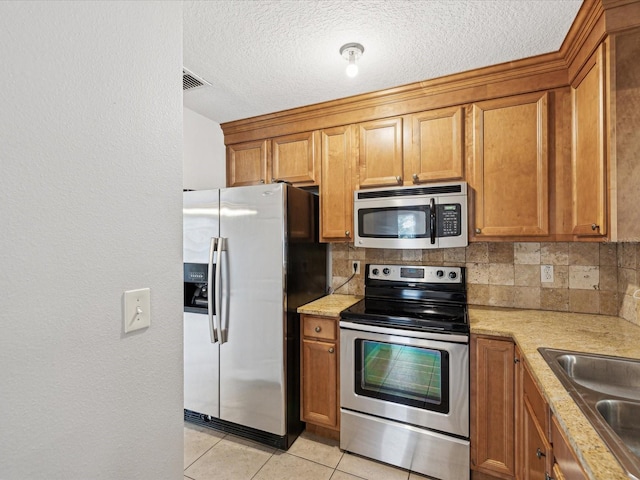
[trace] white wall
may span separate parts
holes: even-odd
[[[185,189],[197,190],[226,187],[226,170],[224,136],[219,124],[187,108],[184,108],[184,152],[183,175],[183,185]]]
[[[183,473],[181,257],[182,151],[182,2],[56,2],[14,1],[0,3],[0,288],[0,479],[178,479]],[[149,330],[124,335],[121,306],[123,290],[151,287],[152,318]]]

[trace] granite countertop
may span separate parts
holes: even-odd
[[[510,338],[518,344],[524,358],[556,418],[566,434],[569,441],[589,478],[593,480],[629,480],[627,475],[537,350],[539,346],[640,359],[640,327],[618,317],[585,314],[470,306],[469,311],[471,333]],[[299,313],[336,317],[346,308],[361,300],[361,296],[332,294],[298,308]]]
[[[629,478],[584,415],[537,350],[539,346],[640,359],[640,327],[620,318],[608,316],[531,310],[501,309],[488,307],[469,307],[471,333],[512,338],[518,345],[553,413],[561,426],[590,480],[625,480]]]
[[[304,305],[297,309],[297,313],[323,316],[339,318],[341,311],[351,306],[359,301],[363,298],[362,296],[335,294],[331,294]]]

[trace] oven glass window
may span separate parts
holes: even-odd
[[[390,343],[358,339],[356,343],[356,383],[355,388],[357,394],[440,412],[447,413],[449,409],[448,383],[449,357],[446,351]]]
[[[361,237],[391,238],[424,238],[429,237],[429,206],[416,206],[414,207],[398,207],[382,208],[362,209],[358,211],[359,233]]]

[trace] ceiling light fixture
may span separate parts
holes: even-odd
[[[350,43],[343,45],[340,49],[340,53],[343,58],[349,62],[346,71],[347,76],[351,77],[355,77],[358,72],[358,67],[356,62],[364,52],[364,48],[361,44],[357,43]]]

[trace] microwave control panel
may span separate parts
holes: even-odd
[[[437,212],[437,236],[442,237],[457,236],[461,235],[461,204],[442,204],[436,206]]]

